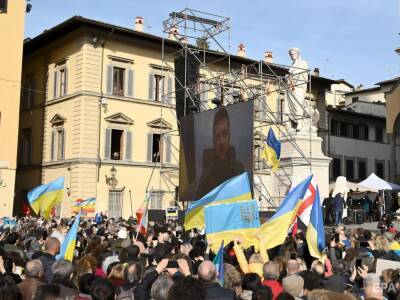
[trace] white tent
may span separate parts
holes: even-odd
[[[374,173],[371,173],[369,177],[363,181],[358,184],[361,186],[363,186],[367,188],[373,188],[373,189],[385,191],[386,190],[400,190],[400,186],[393,183],[387,182],[379,177]],[[383,209],[385,212],[385,201],[384,199],[383,205]],[[383,200],[385,197],[385,193],[383,193]]]
[[[362,186],[368,189],[383,190],[400,190],[400,186],[393,183],[387,182],[379,177],[374,173],[371,173],[369,177],[363,181],[357,184],[360,186]]]

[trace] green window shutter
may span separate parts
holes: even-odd
[[[153,143],[153,134],[149,133],[148,136],[148,143],[147,160],[148,162],[152,162]]]
[[[104,158],[107,159],[111,159],[111,128],[107,128],[105,132],[105,151]]]
[[[129,97],[133,97],[133,92],[134,76],[134,71],[130,69],[128,71],[128,75],[127,92],[127,96]]]
[[[149,76],[149,100],[156,100],[154,99],[155,95],[154,86],[155,84],[154,75],[152,72]]]
[[[107,68],[107,88],[106,92],[111,95],[112,94],[113,86],[113,67],[112,65],[108,65]]]
[[[58,97],[58,72],[56,69],[54,72],[54,84],[53,97],[56,98]]]
[[[125,160],[129,160],[128,161],[132,160],[132,132],[128,130],[127,132],[126,130],[126,143]]]
[[[164,136],[165,140],[166,154],[166,161],[167,163],[171,163],[172,147],[171,140],[171,136]]]
[[[55,132],[56,131],[52,130],[51,135],[51,161],[54,161],[55,159]]]

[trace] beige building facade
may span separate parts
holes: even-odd
[[[13,209],[15,180],[16,176],[17,162],[18,128],[21,82],[22,57],[24,33],[25,11],[25,0],[0,1],[0,38],[2,42],[0,49],[0,136],[2,144],[0,148],[0,217],[5,216],[11,216]]]
[[[35,186],[51,181],[61,176],[65,177],[65,198],[58,212],[62,217],[72,215],[72,206],[77,198],[96,197],[96,211],[107,212],[109,216],[126,218],[133,214],[142,203],[147,193],[150,199],[150,208],[162,209],[175,204],[175,189],[179,184],[179,138],[175,108],[173,62],[162,60],[162,54],[176,52],[180,47],[178,42],[141,32],[140,26],[135,30],[116,26],[80,17],[73,17],[36,37],[25,44],[22,80],[28,86],[34,86],[36,92],[24,97],[21,103],[20,140],[15,209],[15,213],[20,213],[26,200],[26,193]],[[257,183],[275,197],[270,171],[260,167],[259,148],[255,145],[255,170],[260,175]],[[315,78],[317,83],[309,95],[318,107],[325,107],[325,90],[333,81],[322,78]],[[271,109],[277,116],[282,113],[284,97],[276,92],[267,99]],[[231,63],[238,65],[255,63],[246,57],[233,56]],[[213,66],[215,72],[223,73],[228,69],[225,61]],[[267,113],[256,111],[257,124],[262,123]],[[268,127],[256,126],[261,134],[266,135]],[[288,72],[284,68],[276,66],[276,72]],[[209,92],[206,101],[216,97]],[[262,146],[262,135],[257,139]],[[284,195],[276,195],[277,199]]]

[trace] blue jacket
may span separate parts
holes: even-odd
[[[333,199],[333,208],[336,210],[343,210],[343,209],[346,205],[343,197],[339,195],[336,195]]]

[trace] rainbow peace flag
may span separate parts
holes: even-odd
[[[51,218],[50,217],[51,211],[56,205],[62,201],[64,192],[64,177],[61,177],[47,184],[41,185],[35,188],[28,193],[27,197],[30,205],[36,214],[39,214],[47,219]]]
[[[95,211],[96,198],[89,198],[85,200],[81,199],[77,199],[75,202],[75,204],[72,208],[72,211],[75,213],[83,212],[86,213],[94,213]]]

